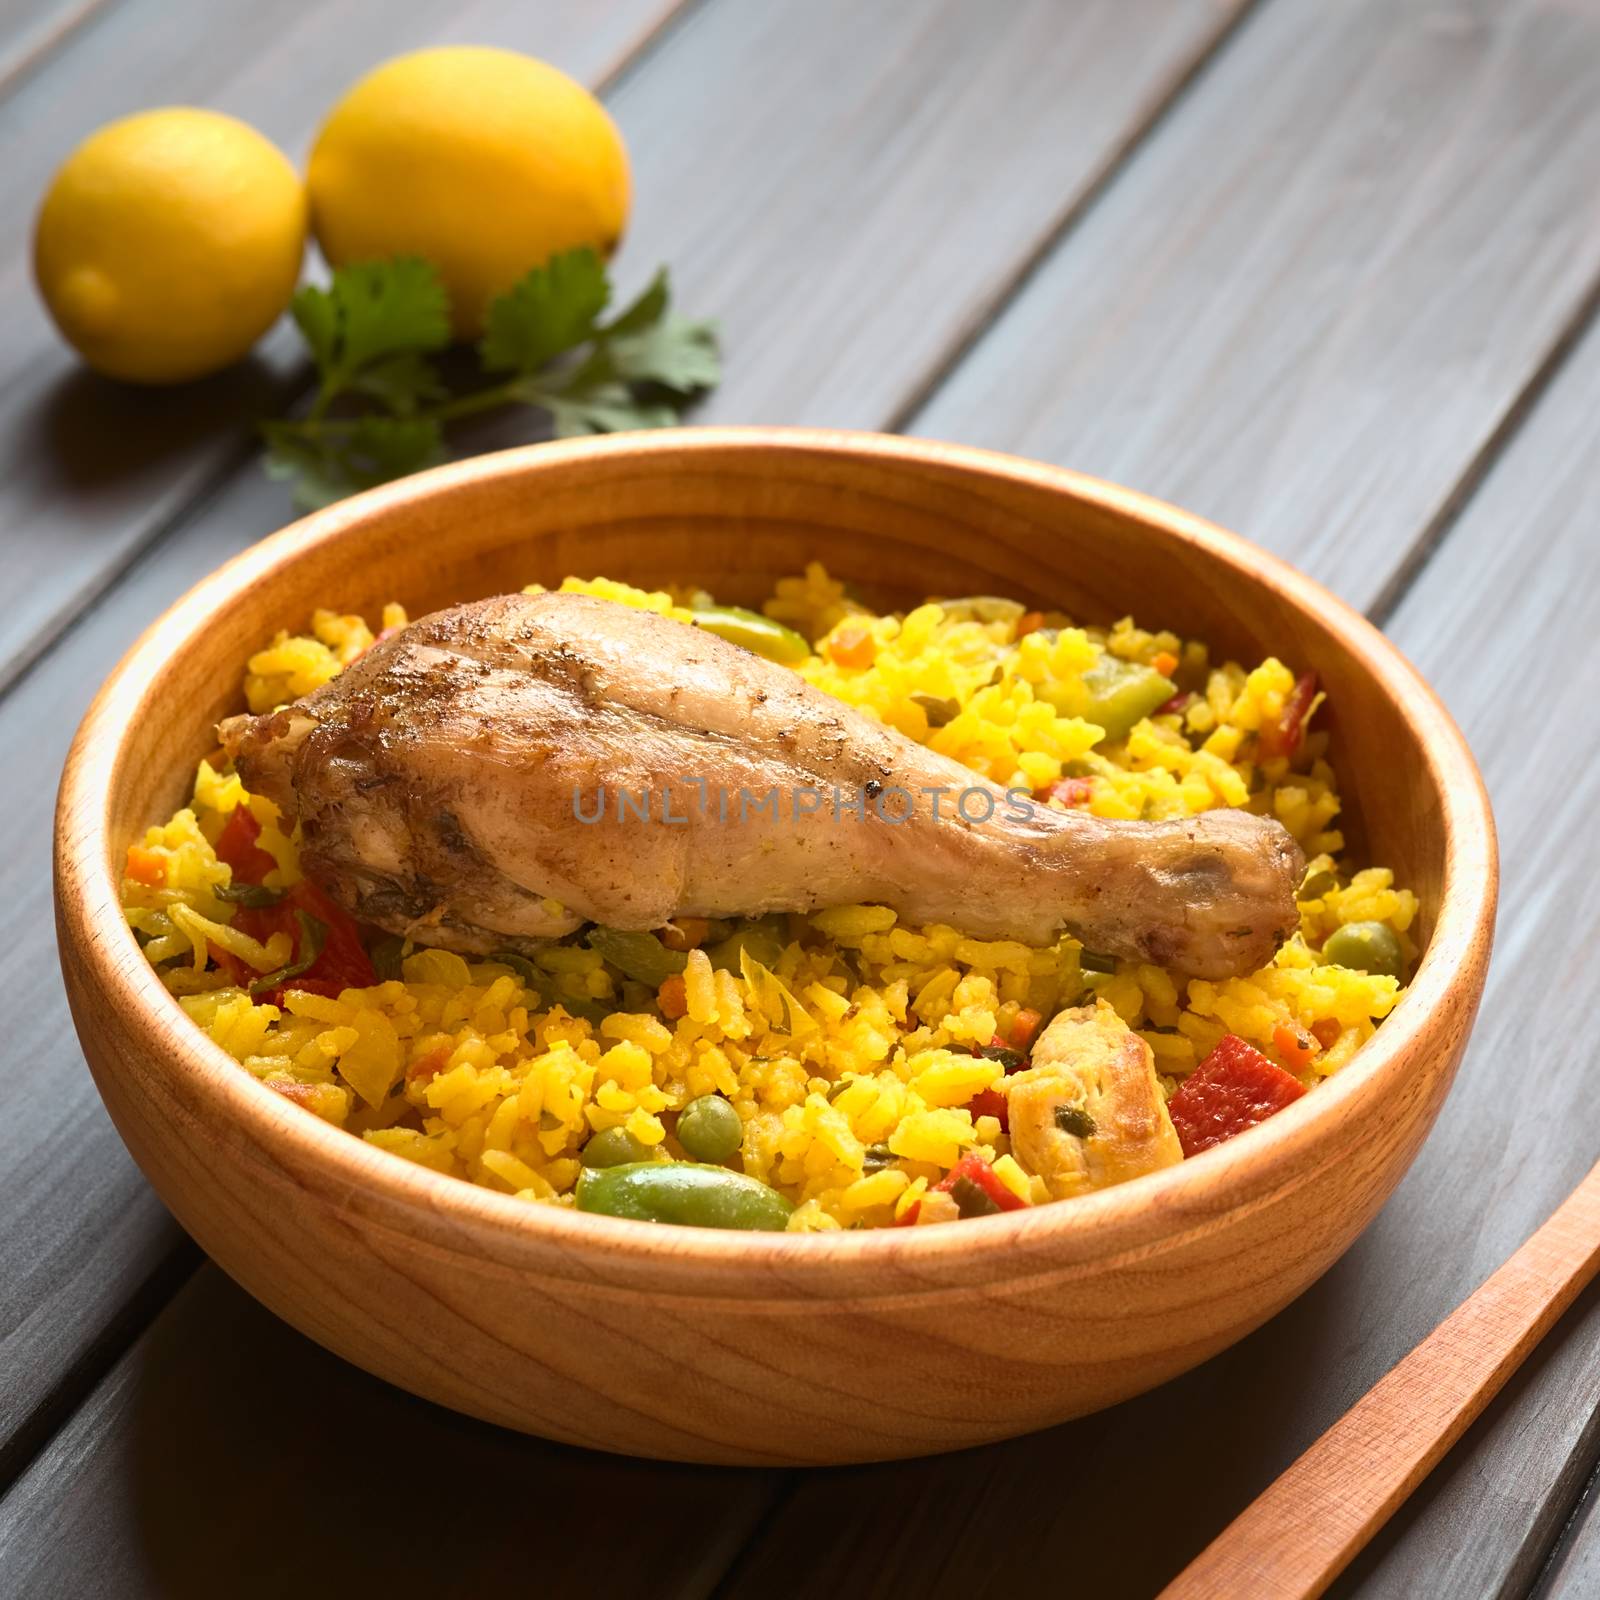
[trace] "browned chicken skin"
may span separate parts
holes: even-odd
[[[1027,1170],[1044,1179],[1052,1199],[1065,1199],[1114,1185],[1182,1161],[1182,1149],[1157,1080],[1150,1046],[1127,1026],[1106,1000],[1058,1012],[1032,1048],[1029,1067],[1003,1079],[998,1087],[1007,1100],[1009,1131],[1014,1154]]]
[[[428,942],[480,953],[567,933],[588,920],[624,929],[655,929],[677,915],[740,916],[864,902],[890,905],[913,923],[946,922],[973,935],[1044,943],[1065,927],[1095,950],[1213,979],[1258,969],[1296,926],[1301,851],[1277,822],[1227,809],[1170,822],[1113,822],[1012,799],[968,770],[819,692],[794,673],[699,630],[649,612],[579,595],[550,593],[494,597],[423,617],[302,701],[267,716],[230,718],[219,731],[246,784],[301,821],[304,869],[360,918]]]

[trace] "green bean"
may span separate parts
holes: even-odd
[[[697,1227],[768,1231],[783,1231],[792,1210],[788,1201],[768,1186],[751,1177],[721,1167],[682,1162],[651,1162],[585,1170],[579,1177],[576,1192],[577,1210],[637,1220]]]
[[[753,958],[768,968],[774,967],[781,956],[785,945],[785,920],[781,914],[771,914],[746,921],[724,940],[707,950],[713,969],[740,971],[740,951],[747,950]]]
[[[1081,717],[1102,727],[1105,741],[1123,740],[1138,722],[1153,713],[1176,692],[1176,684],[1152,667],[1126,661],[1104,652],[1075,682],[1070,679],[1042,691],[1060,715]]]
[[[623,1126],[615,1126],[592,1135],[580,1152],[580,1162],[585,1169],[607,1169],[650,1162],[650,1150]]]
[[[655,935],[647,932],[626,932],[597,925],[587,935],[587,943],[607,961],[628,976],[655,989],[670,976],[683,973],[687,965],[687,953],[669,951]]]
[[[487,959],[492,963],[509,967],[526,987],[538,993],[539,975],[538,970],[530,959],[518,952],[507,950],[499,950],[492,953]]]
[[[720,1095],[706,1094],[691,1100],[679,1115],[676,1131],[678,1140],[688,1155],[698,1162],[723,1163],[741,1147],[743,1136],[742,1120],[732,1104]]]
[[[810,646],[802,635],[758,612],[735,606],[708,605],[694,609],[693,623],[736,645],[777,663],[792,665],[804,660],[811,654]]]
[[[1320,955],[1323,962],[1373,974],[1390,976],[1400,981],[1404,976],[1404,956],[1399,937],[1384,922],[1358,921],[1345,924],[1328,935]]]

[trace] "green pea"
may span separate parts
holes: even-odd
[[[628,932],[595,925],[586,936],[591,947],[626,976],[656,988],[670,976],[683,973],[687,965],[687,953],[669,951],[657,936],[647,932]]]
[[[1359,921],[1345,924],[1328,935],[1322,950],[1322,962],[1372,974],[1387,975],[1399,980],[1404,978],[1404,956],[1398,936],[1385,924],[1373,921]]]
[[[576,1188],[577,1210],[643,1221],[698,1227],[767,1231],[783,1231],[793,1210],[788,1201],[767,1185],[747,1176],[722,1167],[682,1162],[651,1162],[583,1171]]]
[[[623,1126],[615,1126],[592,1135],[580,1153],[581,1164],[586,1169],[610,1169],[622,1166],[649,1162],[650,1150]]]
[[[742,1142],[743,1126],[740,1116],[728,1100],[717,1094],[707,1094],[691,1100],[680,1114],[677,1125],[677,1137],[686,1152],[698,1162],[717,1163],[725,1161],[739,1149]]]
[[[798,632],[755,611],[735,606],[708,605],[696,609],[693,616],[694,625],[704,628],[727,641],[780,664],[796,664],[811,655],[810,645]]]

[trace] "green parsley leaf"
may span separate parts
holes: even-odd
[[[347,375],[376,360],[404,352],[424,352],[442,349],[450,339],[448,300],[436,269],[418,257],[397,257],[392,260],[348,265],[335,270],[327,294],[333,303],[338,335],[332,369]]]
[[[635,398],[625,385],[604,385],[583,394],[556,393],[541,396],[540,402],[551,412],[558,437],[566,438],[595,433],[623,431],[673,426],[679,419],[678,409],[669,404],[643,402]]]
[[[653,326],[663,317],[670,303],[669,271],[664,266],[659,268],[650,282],[637,298],[602,331],[608,339],[640,333]]]
[[[598,319],[609,301],[610,289],[604,266],[592,249],[578,249],[553,256],[544,266],[532,269],[510,291],[492,301],[479,351],[484,368],[490,371],[514,371],[527,375],[537,372],[557,356],[570,351],[594,336]]]
[[[715,386],[721,379],[721,366],[715,325],[673,313],[638,334],[606,340],[613,368],[618,377],[629,383],[655,383],[686,396]]]
[[[291,483],[295,507],[303,512],[316,510],[355,492],[360,486],[349,479],[328,442],[320,436],[300,431],[301,425],[290,422],[269,422],[261,425],[267,444],[264,466],[268,477]]]
[[[336,367],[339,348],[341,314],[333,292],[313,285],[305,285],[292,296],[289,310],[309,347],[320,375],[330,373]]]
[[[442,381],[434,365],[417,352],[402,352],[369,365],[349,379],[348,390],[374,398],[397,416],[411,416],[424,402],[446,399],[450,391]]]
[[[601,323],[612,294],[605,267],[593,250],[579,249],[552,257],[491,303],[478,353],[483,372],[501,376],[476,388],[453,389],[430,356],[450,342],[448,302],[437,272],[418,258],[399,258],[340,267],[325,288],[306,286],[295,296],[290,309],[317,368],[318,390],[303,417],[263,423],[268,474],[293,482],[296,504],[308,510],[445,459],[443,426],[467,417],[518,403],[546,412],[560,437],[675,424],[689,399],[720,381],[721,366],[715,325],[672,313],[669,277],[664,267],[609,323]]]
[[[445,459],[440,424],[431,418],[368,415],[353,419],[334,419],[324,426],[307,431],[306,425],[293,423],[266,424],[269,452],[265,464],[269,476],[294,482],[296,504],[303,510],[314,510],[359,491],[438,463]]]

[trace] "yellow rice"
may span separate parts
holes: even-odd
[[[793,1201],[792,1230],[888,1225],[968,1151],[983,1155],[1017,1196],[1039,1203],[1045,1186],[1014,1161],[998,1121],[966,1108],[1004,1069],[969,1052],[1007,1034],[1024,1007],[1043,1015],[1095,993],[1148,1040],[1167,1094],[1231,1031],[1286,1066],[1273,1037],[1285,1023],[1316,1035],[1318,1051],[1297,1074],[1309,1084],[1343,1067],[1397,1001],[1397,980],[1320,963],[1316,951],[1334,927],[1355,920],[1386,923],[1411,962],[1417,902],[1384,868],[1346,869],[1325,735],[1311,731],[1295,761],[1255,762],[1251,734],[1280,715],[1295,675],[1273,657],[1253,667],[1209,662],[1204,645],[1120,622],[1108,629],[1052,624],[1018,636],[1024,608],[1001,602],[950,610],[932,601],[902,616],[870,614],[818,565],[778,585],[765,610],[813,640],[813,654],[796,668],[810,683],[1001,784],[1038,791],[1067,774],[1092,778],[1090,810],[1110,818],[1163,818],[1229,805],[1278,817],[1311,857],[1301,930],[1263,971],[1222,982],[1186,981],[1150,964],[1119,963],[1113,973],[1083,973],[1072,937],[1044,947],[968,938],[949,926],[905,926],[884,906],[846,906],[788,919],[788,943],[776,966],[719,972],[696,950],[683,977],[686,1014],[673,1020],[583,943],[551,945],[533,957],[537,982],[498,962],[419,948],[404,959],[401,978],[331,998],[290,990],[281,1007],[257,1002],[207,960],[211,943],[264,973],[286,957],[230,926],[234,908],[214,892],[231,874],[211,848],[233,808],[248,805],[277,867],[266,883],[283,888],[298,878],[295,844],[272,807],[218,762],[201,762],[190,805],[144,837],[145,871],[123,883],[126,915],[179,1003],[245,1070],[335,1124],[402,1158],[536,1203],[571,1204],[583,1141],[620,1124],[645,1145],[679,1158],[674,1115],[690,1098],[715,1091],[732,1101],[744,1123],[742,1167]],[[1041,691],[1080,676],[1104,652],[1143,664],[1167,656],[1198,693],[1183,713],[1151,715],[1113,745],[1092,722],[1059,715]],[[280,635],[248,660],[243,694],[252,711],[267,711],[325,683],[374,642],[364,618],[318,610],[306,636]],[[602,578],[562,586],[688,620],[696,592],[648,594]],[[841,628],[871,632],[872,664],[840,667],[828,645]],[[959,713],[934,729],[924,708],[929,699],[955,701]],[[404,626],[405,612],[389,605],[380,626]]]

